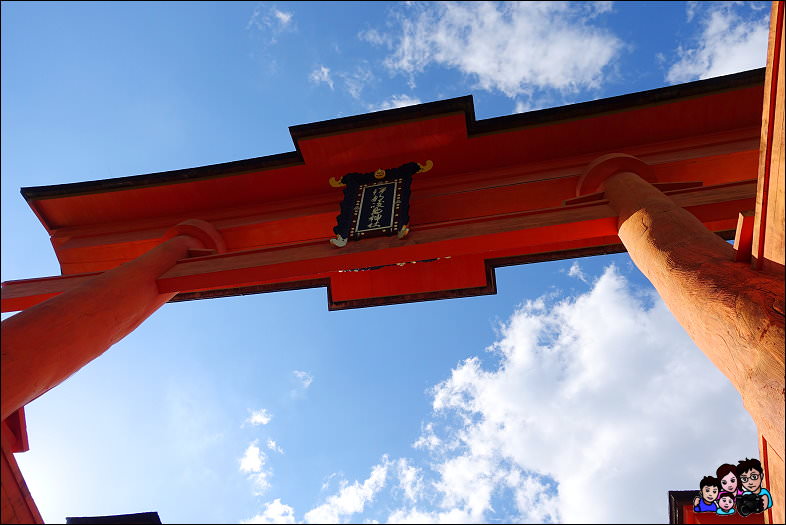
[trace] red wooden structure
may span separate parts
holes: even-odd
[[[195,217],[212,223],[224,239],[227,251],[182,260],[157,279],[160,292],[175,292],[174,301],[327,285],[329,309],[337,309],[420,300],[494,293],[495,266],[624,251],[617,236],[616,216],[595,188],[580,187],[579,178],[593,160],[614,151],[633,155],[651,166],[652,180],[711,229],[730,239],[735,231],[738,212],[754,208],[764,69],[713,79],[536,112],[476,121],[470,96],[290,128],[296,151],[254,159],[148,175],[23,189],[22,194],[49,233],[63,276],[3,282],[2,311],[25,309],[138,256],[157,245],[171,226]],[[368,171],[432,159],[434,168],[413,178],[409,237],[370,239],[337,249],[329,244],[342,193],[327,182],[353,171]]]
[[[290,128],[296,151],[223,164],[114,179],[22,189],[25,198],[49,234],[63,275],[2,283],[2,311],[23,311],[3,322],[2,411],[2,509],[4,522],[42,522],[12,454],[28,448],[23,408],[124,337],[165,302],[325,286],[330,310],[495,293],[494,267],[628,250],[697,344],[735,384],[762,433],[762,456],[776,500],[775,521],[783,517],[783,93],[782,2],[773,5],[768,68],[732,75],[552,109],[477,121],[470,96]],[[350,172],[368,172],[432,160],[434,168],[413,178],[408,236],[365,239],[337,248],[330,243],[343,192],[328,183]],[[726,343],[749,349],[749,365],[730,360]],[[740,311],[714,300],[719,286],[727,286]],[[754,325],[734,340],[722,331],[735,323]],[[709,231],[735,241],[735,251]]]

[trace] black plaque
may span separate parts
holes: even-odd
[[[350,231],[350,237],[359,238],[376,235],[386,235],[398,230],[397,213],[400,208],[399,184],[397,180],[381,182],[361,185],[359,189],[359,201],[354,210],[352,227]]]
[[[331,239],[331,243],[340,247],[345,245],[348,240],[358,240],[372,237],[397,234],[401,239],[408,233],[410,188],[413,175],[421,170],[419,163],[411,162],[395,168],[366,173],[348,173],[341,178],[344,188],[344,198],[341,204],[341,212],[337,217],[337,224],[333,230],[336,235],[336,239]]]

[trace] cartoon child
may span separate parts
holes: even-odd
[[[737,470],[735,466],[730,464],[722,464],[716,471],[716,476],[721,485],[719,489],[723,492],[728,492],[734,495],[740,495],[744,492],[739,488],[738,483]]]
[[[729,492],[721,492],[717,499],[718,511],[717,509],[716,514],[721,515],[730,515],[735,513],[734,505],[735,495]]]
[[[715,502],[718,496],[719,490],[719,483],[716,478],[709,476],[705,476],[700,483],[700,496],[697,496],[694,500],[694,512],[717,512],[718,508]]]
[[[763,510],[769,509],[773,504],[772,496],[768,490],[761,486],[763,479],[763,470],[759,459],[746,459],[738,462],[737,469],[742,487],[744,491],[743,494],[755,494],[760,496],[763,506]]]

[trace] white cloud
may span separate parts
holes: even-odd
[[[293,15],[292,13],[283,11],[273,8],[272,13],[282,27],[287,26],[291,22]]]
[[[700,8],[700,5],[702,2],[695,0],[690,0],[686,2],[686,21],[691,22]]]
[[[759,11],[754,4],[716,3],[688,3],[687,14],[689,22],[698,16],[702,30],[695,43],[689,47],[680,46],[677,50],[678,60],[669,69],[666,75],[667,82],[676,83],[709,78],[765,66],[768,41],[768,15]]]
[[[252,412],[246,422],[252,425],[266,425],[272,420],[272,416],[266,409],[262,408]]]
[[[298,370],[294,370],[293,373],[297,379],[301,382],[302,387],[305,389],[309,388],[313,381],[313,377],[310,373],[303,371]]]
[[[330,69],[323,65],[321,65],[314,69],[309,76],[309,80],[313,83],[317,84],[324,83],[328,85],[333,91],[334,85],[333,81],[330,76]]]
[[[514,111],[514,113],[523,113],[531,110],[531,109],[528,103],[524,101],[518,100],[516,100]]]
[[[584,274],[578,261],[574,261],[571,266],[568,272],[569,276],[578,278],[585,283],[589,282],[586,275]]]
[[[282,33],[294,30],[293,13],[281,10],[273,5],[265,5],[260,3],[254,9],[250,18],[246,25],[246,29],[255,29],[269,37],[269,44],[275,44],[278,38]]]
[[[567,299],[552,294],[523,303],[500,328],[498,340],[487,349],[494,357],[488,367],[479,356],[465,360],[431,390],[433,414],[413,446],[427,451],[430,459],[417,464],[408,459],[382,459],[365,482],[342,483],[338,492],[304,515],[307,522],[341,522],[358,513],[382,513],[388,523],[568,522],[601,523],[662,522],[667,491],[696,488],[700,479],[721,464],[757,455],[756,429],[731,384],[693,344],[659,299],[653,299],[650,289],[634,289],[612,265],[594,280],[588,292]],[[495,498],[508,502],[501,507]]]
[[[281,454],[285,453],[284,452],[281,446],[275,441],[271,439],[268,439],[266,445],[268,449],[277,452]]]
[[[240,521],[244,524],[292,524],[296,523],[294,516],[294,509],[286,504],[282,504],[280,498],[266,504],[263,512],[246,521]]]
[[[659,497],[617,498],[623,487],[634,487],[642,495],[665,494],[667,490],[693,488],[705,473],[756,450],[755,428],[742,407],[739,395],[694,345],[659,300],[648,310],[614,267],[609,267],[586,294],[544,308],[535,302],[523,305],[503,327],[501,339],[490,348],[503,359],[496,370],[484,371],[478,358],[468,359],[434,390],[434,408],[437,413],[454,413],[466,423],[454,431],[463,445],[463,454],[449,458],[439,466],[445,501],[474,515],[480,509],[490,510],[487,488],[517,474],[530,485],[515,484],[514,492],[522,519],[535,521],[549,515],[563,522],[626,522],[632,518],[646,523],[663,519],[664,500]],[[722,433],[724,440],[713,439]]]
[[[433,450],[440,446],[442,442],[438,436],[434,432],[434,425],[432,421],[425,426],[423,431],[417,440],[411,445],[415,448],[422,448],[428,450]]]
[[[550,88],[572,93],[584,88],[597,88],[603,83],[605,70],[622,49],[622,41],[599,26],[593,26],[591,19],[611,9],[609,4],[579,3],[523,2],[496,3],[488,2],[417,3],[398,15],[399,27],[394,35],[382,34],[378,31],[365,31],[360,38],[382,46],[392,39],[394,51],[384,62],[389,69],[409,75],[411,87],[416,74],[433,65],[456,69],[476,79],[478,89],[498,90],[512,98],[536,88]]]
[[[387,34],[382,33],[375,29],[372,28],[367,30],[362,31],[358,34],[358,38],[363,41],[365,41],[375,45],[382,45],[392,49],[393,41],[391,36]]]
[[[269,469],[265,469],[267,457],[260,449],[255,439],[247,448],[243,456],[240,460],[240,471],[249,474],[249,478],[254,484],[255,490],[255,494],[260,495],[266,491],[270,486],[269,479],[272,473]]]
[[[399,486],[407,500],[414,503],[423,489],[423,482],[421,473],[421,469],[411,465],[407,459],[401,458],[396,463],[397,474],[399,482]]]
[[[260,472],[264,465],[265,459],[264,455],[256,444],[256,441],[248,446],[243,456],[240,461],[240,468],[241,472],[248,473]]]
[[[344,485],[337,494],[330,496],[325,503],[313,509],[305,514],[305,520],[309,523],[339,523],[342,516],[349,516],[363,511],[366,504],[372,500],[379,490],[384,487],[390,465],[388,457],[383,457],[381,463],[373,467],[370,476],[361,484],[356,481],[351,485]]]
[[[520,98],[516,98],[515,101],[514,113],[521,113],[533,111],[551,107],[558,105],[562,102],[567,103],[568,98],[562,97],[561,98],[555,97],[553,93],[546,91],[539,91],[536,93],[523,93]]]
[[[405,94],[397,94],[399,95],[394,95],[389,99],[376,106],[370,106],[369,110],[383,110],[402,107],[419,104],[422,102],[419,98],[410,96]]]
[[[375,76],[369,67],[365,65],[360,65],[350,72],[337,73],[342,79],[346,89],[352,98],[360,100],[362,92],[369,84],[375,80]]]
[[[598,0],[590,3],[589,7],[594,11],[591,11],[591,16],[595,16],[600,14],[604,14],[613,11],[613,1],[602,0]]]

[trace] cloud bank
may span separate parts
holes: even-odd
[[[490,91],[499,91],[512,98],[522,94],[530,94],[534,88],[549,88],[567,92],[599,87],[603,81],[605,70],[622,49],[622,41],[607,30],[594,23],[595,17],[610,10],[612,5],[607,2],[581,4],[526,2],[446,2],[442,3],[414,3],[397,16],[397,27],[389,34],[373,29],[362,32],[359,37],[374,45],[386,45],[392,53],[384,60],[388,70],[409,76],[411,85],[415,85],[415,76],[434,66],[457,69],[475,80],[478,88]]]
[[[505,522],[625,523],[666,521],[666,491],[697,488],[700,478],[713,472],[719,464],[757,455],[756,429],[732,386],[697,349],[652,290],[633,288],[613,265],[591,281],[588,292],[563,298],[552,296],[524,302],[499,329],[497,341],[482,355],[465,360],[431,390],[433,412],[413,446],[428,456],[419,460],[383,457],[364,482],[344,483],[338,492],[304,514],[305,522],[336,522],[374,519],[390,523]],[[282,502],[265,503],[260,520]],[[286,512],[281,519],[291,519],[295,514]]]

